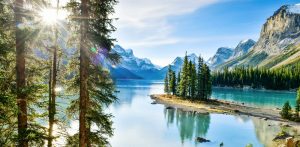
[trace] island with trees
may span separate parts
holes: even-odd
[[[194,63],[188,59],[185,55],[183,64],[179,73],[175,73],[170,66],[164,80],[164,90],[165,94],[154,94],[150,96],[154,101],[156,103],[164,104],[167,109],[172,109],[179,108],[185,111],[196,113],[214,113],[246,115],[275,121],[284,122],[288,121],[288,125],[296,127],[298,126],[300,105],[300,87],[298,90],[299,84],[299,65],[293,67],[289,67],[281,69],[270,70],[262,68],[242,67],[238,67],[231,69],[226,68],[221,71],[216,71],[212,73],[201,57],[198,58],[198,63]],[[288,102],[283,105],[282,109],[273,109],[259,108],[241,104],[211,98],[212,86],[216,86],[238,88],[242,88],[247,87],[255,89],[287,90],[298,89],[297,98],[295,98],[296,104],[294,110]]]

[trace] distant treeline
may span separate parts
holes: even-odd
[[[300,64],[296,64],[298,65],[277,69],[271,69],[247,67],[237,67],[233,69],[229,70],[228,68],[223,69],[225,70],[215,72],[212,76],[212,80],[213,86],[221,86],[240,87],[249,86],[252,88],[262,88],[274,90],[286,90],[295,89],[299,87],[300,83]]]
[[[185,98],[189,98],[193,100],[207,100],[210,96],[212,91],[211,76],[209,67],[204,63],[202,58],[199,55],[198,64],[196,68],[196,64],[191,61],[189,61],[187,55],[185,55],[184,62],[182,66],[181,71],[178,72],[176,78],[176,72],[171,69],[170,65],[169,68],[165,78],[165,84],[164,89],[165,93],[170,94],[176,95]]]

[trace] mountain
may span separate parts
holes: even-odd
[[[207,62],[210,67],[213,68],[214,68],[219,65],[225,62],[231,58],[234,52],[232,48],[222,47],[218,48],[218,49],[216,53],[213,57],[209,58]]]
[[[120,64],[116,65],[111,65],[108,63],[106,63],[106,67],[110,70],[111,74],[114,79],[145,79],[160,80],[164,79],[165,76],[168,70],[168,66],[161,68],[158,66],[153,64],[149,59],[145,58],[141,58],[135,57],[132,50],[130,49],[125,49],[119,45],[116,45],[113,49],[113,51],[117,53],[121,56],[121,60]],[[175,73],[179,72],[179,71],[182,66],[184,61],[184,57],[177,57],[170,65],[172,69],[173,70],[177,72]],[[188,59],[195,63],[198,63],[198,56],[195,54],[188,54]]]
[[[176,57],[172,63],[170,65],[171,69],[177,73],[180,71],[182,66],[184,62],[184,57]],[[159,71],[159,76],[156,78],[160,79],[163,79],[165,76],[168,70],[169,65],[164,67]],[[191,61],[196,64],[198,63],[198,56],[196,54],[192,53],[193,54],[186,55],[188,56],[188,60]]]
[[[263,26],[261,30],[260,36],[257,42],[248,53],[242,56],[235,58],[233,58],[225,63],[217,67],[220,69],[225,67],[244,66],[254,66],[270,68],[276,68],[284,66],[292,65],[300,61],[300,3],[295,5],[284,5],[273,14],[273,16],[269,17]]]
[[[248,40],[243,40],[239,42],[239,43],[234,50],[233,56],[230,58],[236,58],[244,55],[248,53],[250,49],[254,46],[256,42],[255,41],[251,39],[246,39]]]
[[[108,69],[111,71],[113,78],[118,79],[155,79],[157,76],[159,71],[159,67],[153,64],[149,59],[145,58],[139,58],[134,55],[132,49],[125,49],[119,45],[115,45],[116,46],[112,50],[117,53],[121,56],[121,60],[119,64],[112,66],[113,65],[108,65]]]

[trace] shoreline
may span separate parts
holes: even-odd
[[[295,122],[286,120],[281,118],[280,113],[279,115],[280,110],[276,109],[259,108],[240,104],[222,100],[212,99],[208,102],[202,101],[192,101],[184,99],[182,99],[179,97],[171,95],[161,94],[154,94],[149,96],[153,99],[156,103],[165,105],[166,107],[170,107],[179,108],[185,111],[191,111],[204,114],[211,113],[225,114],[238,115],[243,115],[255,117],[266,120],[266,121],[269,120],[278,122],[284,126],[290,126],[300,131],[300,123]]]
[[[228,115],[243,115],[252,117],[265,120],[266,121],[275,122],[279,126],[283,128],[288,128],[293,131],[300,132],[300,123],[295,122],[282,119],[279,113],[281,111],[277,109],[260,108],[249,106],[243,105],[222,100],[212,99],[206,102],[204,101],[193,101],[181,98],[176,96],[163,94],[153,94],[149,97],[155,101],[151,104],[160,104],[164,105],[169,109],[180,109],[184,111],[202,114],[207,114],[211,113]],[[282,138],[274,140],[277,136],[273,136],[274,138],[272,141],[271,146],[278,146],[282,147],[286,146],[287,142],[287,138]],[[300,134],[295,133],[292,137],[294,141],[300,140]]]
[[[222,86],[214,86],[211,88],[227,89],[242,90],[249,91],[247,90],[251,91],[255,91],[270,92],[280,92],[280,93],[284,92],[289,93],[293,93],[297,92],[297,89],[283,90],[273,90],[271,89],[257,88],[241,87],[237,87],[223,86]]]

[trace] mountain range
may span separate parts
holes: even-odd
[[[285,66],[291,66],[299,62],[300,58],[300,24],[300,5],[299,4],[295,5],[284,5],[273,14],[273,16],[269,17],[266,22],[263,26],[261,30],[260,36],[258,40],[250,50],[248,53],[236,58],[233,58],[217,66],[217,69],[221,69],[225,67],[246,66],[253,66],[269,68],[277,68]]]
[[[107,67],[110,71],[112,75],[113,78],[118,79],[151,79],[160,80],[164,78],[166,73],[168,69],[168,66],[162,67],[162,68],[158,66],[153,64],[149,59],[145,58],[139,58],[134,55],[132,49],[125,49],[119,45],[116,45],[113,49],[113,51],[117,53],[121,56],[121,60],[120,64],[114,65],[112,65],[108,64]],[[177,72],[179,71],[183,63],[184,58],[182,57],[177,57],[170,65],[172,69],[173,70]],[[196,63],[198,62],[198,56],[195,54],[188,54],[188,59]]]
[[[270,68],[277,68],[285,66],[291,66],[300,62],[300,4],[294,5],[285,5],[281,7],[270,17],[266,21],[261,30],[260,36],[257,42],[251,39],[242,40],[235,48],[223,47],[218,48],[216,53],[206,62],[212,70],[220,70],[226,67],[231,68],[238,66],[250,66]],[[160,68],[161,67],[155,65],[148,59],[135,57],[131,49],[123,49],[120,45],[116,45],[113,50],[120,54],[122,58],[121,64],[114,66],[109,66],[113,77],[117,79],[163,79],[168,69],[168,66]],[[183,57],[178,57],[169,65],[173,70],[177,72],[179,71],[183,63]],[[188,58],[197,64],[198,58],[196,54],[188,54]]]

